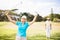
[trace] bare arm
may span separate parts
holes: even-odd
[[[6,14],[5,14],[10,22],[14,23],[15,25],[16,23],[16,21],[12,20],[10,16],[8,14],[10,12],[5,12]]]
[[[34,23],[37,17],[37,14],[34,18],[29,24],[30,25]]]

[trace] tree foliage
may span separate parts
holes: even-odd
[[[17,9],[12,9],[11,11],[10,9],[9,15],[13,15],[14,16],[15,14],[14,20],[15,18],[15,17],[18,18],[16,16],[20,17],[19,18],[19,22],[20,20],[23,15],[27,16],[27,21],[32,21],[34,17],[35,16],[27,12],[23,12],[22,14],[22,12],[19,14],[15,13],[16,10],[19,10]],[[49,14],[49,15],[43,18],[43,17],[38,14],[37,18],[36,19],[37,22],[39,22],[43,20],[44,21],[46,21],[46,19],[48,16],[51,20],[52,21],[56,21],[60,20],[60,14],[54,14],[53,13]],[[0,10],[0,21],[8,21],[7,17],[6,16],[3,12],[7,10]]]
[[[29,13],[25,12],[23,14],[22,12],[22,17],[23,15],[27,16],[27,20],[30,21],[32,21],[34,17],[35,16]],[[43,17],[38,14],[37,18],[36,19],[37,22],[42,21]]]
[[[7,10],[0,10],[0,21],[8,21],[8,20],[4,12]],[[10,15],[18,15],[12,11],[13,9],[12,10],[8,10],[10,11],[9,14]],[[14,10],[15,10],[16,9],[14,9]]]
[[[60,14],[55,14],[57,13],[53,14],[50,14],[50,15],[43,18],[44,20],[45,21],[48,16],[51,20],[52,21],[59,21],[60,19]]]

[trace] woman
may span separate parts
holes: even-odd
[[[47,39],[48,40],[50,39],[50,35],[51,27],[51,23],[50,18],[47,18],[47,20],[45,24],[46,31],[46,35]]]
[[[21,19],[21,21],[16,21],[12,20],[10,16],[8,15],[9,11],[7,11],[5,12],[7,17],[9,21],[17,25],[18,26],[17,37],[16,35],[16,40],[27,40],[26,35],[26,31],[28,27],[29,26],[35,22],[37,15],[35,16],[32,22],[28,23],[27,21],[27,17],[26,16],[22,16]]]

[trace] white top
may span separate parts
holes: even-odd
[[[48,21],[48,20],[44,23],[46,24],[46,28],[50,29],[51,21]]]

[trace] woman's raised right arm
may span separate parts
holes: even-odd
[[[15,20],[11,20],[13,19],[8,15],[9,13],[9,11],[6,11],[5,14],[10,22],[11,22],[15,24],[16,24],[16,21]]]

